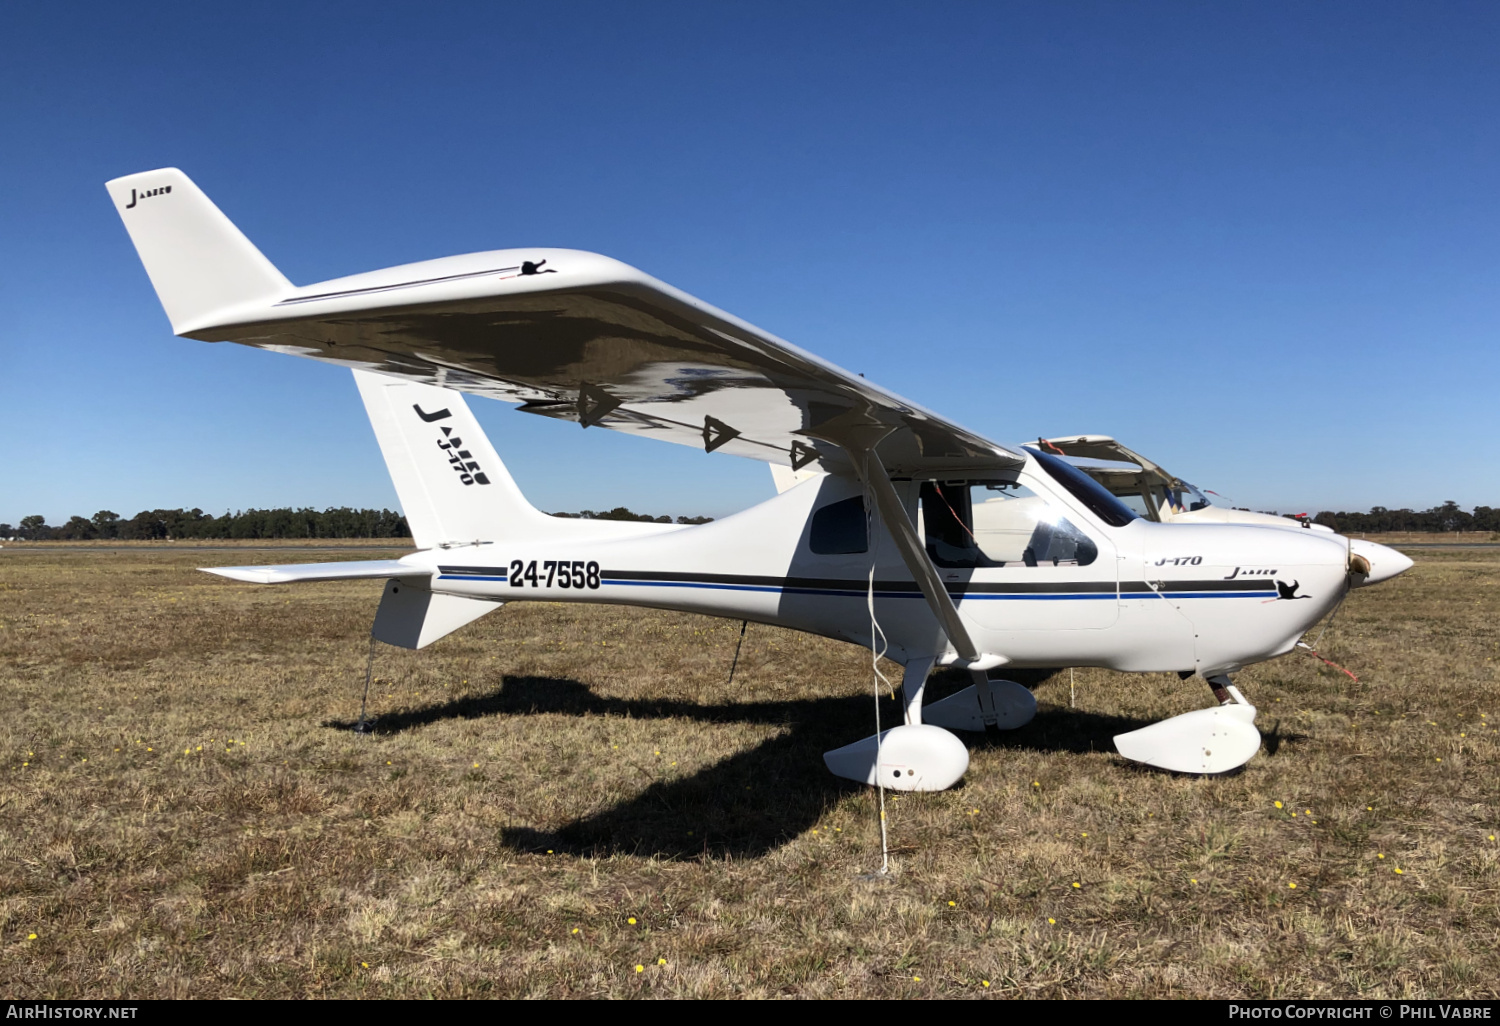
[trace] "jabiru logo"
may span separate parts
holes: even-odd
[[[124,209],[131,209],[135,207],[139,200],[169,193],[171,192],[172,186],[168,185],[145,191],[138,194],[136,189],[132,187],[132,193],[131,200]]]

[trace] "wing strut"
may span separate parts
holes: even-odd
[[[875,418],[866,410],[856,409],[849,410],[818,427],[800,433],[839,445],[847,451],[857,472],[872,494],[878,515],[895,541],[903,561],[917,583],[958,657],[957,662],[971,669],[982,670],[1006,662],[1005,658],[980,654],[937,570],[931,561],[880,459],[875,453],[875,446],[895,428]]]
[[[879,458],[870,450],[851,452],[853,461],[873,496],[878,514],[895,541],[903,561],[918,584],[930,607],[962,662],[972,663],[979,659],[979,653],[967,630],[953,601],[917,534],[915,529]]]

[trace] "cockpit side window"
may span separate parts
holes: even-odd
[[[1123,504],[1144,519],[1154,519],[1149,505],[1146,491],[1139,487],[1133,487],[1129,489],[1111,489],[1111,493]]]
[[[983,483],[923,483],[921,490],[922,517],[927,549],[935,564],[942,567],[971,568],[1018,566],[1083,566],[1092,563],[1098,556],[1097,545],[1041,496],[1015,480]]]

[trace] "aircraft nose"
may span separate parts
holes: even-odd
[[[1369,565],[1369,573],[1364,575],[1355,575],[1353,579],[1356,587],[1379,583],[1399,575],[1414,565],[1413,560],[1400,552],[1387,546],[1361,539],[1350,539],[1349,544],[1351,556],[1361,558]],[[1357,563],[1359,559],[1351,558],[1351,563]]]

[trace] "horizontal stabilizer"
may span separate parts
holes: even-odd
[[[419,650],[503,605],[498,601],[435,593],[409,582],[392,580],[386,586],[372,629],[372,635],[375,639],[394,646]]]
[[[373,560],[284,565],[201,568],[203,571],[243,582],[262,584],[276,584],[315,581],[417,577],[430,577],[431,570],[412,566],[397,560]]]

